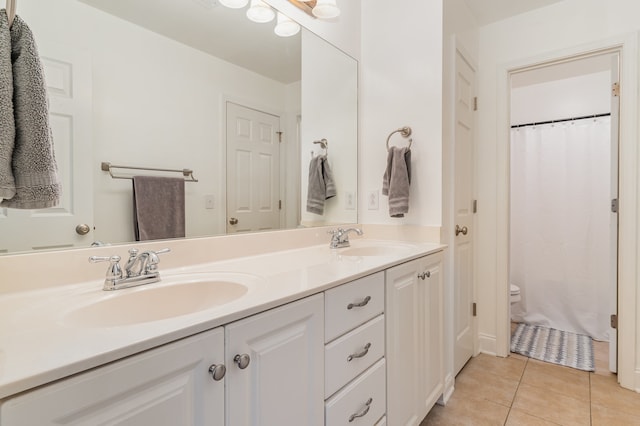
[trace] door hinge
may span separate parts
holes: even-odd
[[[612,314],[610,318],[610,322],[611,328],[616,329],[617,329],[618,325],[618,319],[616,314]]]
[[[475,317],[477,316],[477,306],[476,302],[473,302],[472,305],[472,316]]]
[[[473,111],[477,111],[478,109],[478,99],[479,98],[475,97],[473,99]]]
[[[276,132],[276,133],[278,136],[278,142],[281,143],[282,143],[282,136],[283,132],[279,131]]]
[[[282,209],[282,200],[278,200],[279,211],[280,210]]]
[[[473,213],[477,213],[477,200],[473,200],[473,204],[472,211]]]
[[[619,97],[620,95],[620,84],[617,82],[612,84],[612,95],[615,97]]]
[[[616,213],[618,213],[618,199],[616,198],[611,200],[611,212]]]

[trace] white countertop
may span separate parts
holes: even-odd
[[[403,246],[397,252],[373,256],[349,256],[341,254],[347,249],[330,250],[326,244],[180,268],[161,270],[162,282],[128,289],[107,292],[102,290],[103,280],[99,278],[90,282],[5,294],[0,294],[0,309],[2,313],[0,325],[0,399],[187,336],[195,334],[310,295],[416,258],[442,250],[444,246],[440,244],[374,240],[364,239],[352,240],[352,247],[380,246],[384,245]],[[128,325],[110,326],[91,326],[69,320],[69,314],[86,305],[132,292],[143,291],[152,286],[170,286],[184,277],[192,277],[202,273],[238,275],[245,274],[249,291],[238,299],[226,304],[171,318]]]

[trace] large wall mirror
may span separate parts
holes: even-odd
[[[134,241],[132,175],[182,176],[178,173],[120,169],[111,170],[115,177],[100,167],[104,161],[116,166],[168,169],[191,169],[197,182],[185,182],[186,237],[192,237],[357,222],[357,61],[305,29],[292,37],[276,36],[273,23],[259,24],[248,20],[243,10],[225,8],[213,0],[19,0],[16,13],[31,27],[37,42],[49,88],[51,120],[57,159],[64,187],[64,199],[59,207],[40,211],[0,210],[0,253],[89,246],[96,241],[107,245]],[[325,201],[323,215],[306,212],[310,159],[326,153],[338,195]],[[273,146],[267,159],[263,153],[234,155],[235,150],[244,149],[237,139],[248,135],[260,144]],[[270,222],[253,222],[241,215],[270,211]],[[326,150],[314,141],[327,140]]]

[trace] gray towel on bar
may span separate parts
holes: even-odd
[[[311,159],[309,167],[309,175],[307,201],[307,212],[322,215],[324,211],[325,200],[336,196],[336,189],[331,170],[326,155],[320,155]]]
[[[136,241],[176,238],[185,236],[185,201],[184,178],[178,178],[147,176],[133,176],[133,185],[134,229]]]
[[[13,105],[15,125],[15,140],[12,155],[12,171],[15,182],[15,195],[0,202],[0,207],[7,207],[23,209],[38,209],[56,206],[60,201],[61,187],[57,172],[51,128],[49,124],[49,108],[44,73],[32,32],[20,17],[16,16],[10,29],[11,39],[11,56],[13,83]],[[4,26],[7,14],[2,14],[2,20]],[[0,176],[5,172],[0,167]]]
[[[382,195],[388,195],[389,213],[391,217],[404,217],[404,214],[408,212],[409,208],[409,190],[411,179],[411,151],[406,147],[399,148],[397,147],[391,147],[388,152],[387,165],[383,178],[383,182]]]
[[[0,11],[0,200],[12,198],[15,194],[15,182],[11,166],[13,154],[15,137],[15,125],[13,109],[13,83],[11,61],[11,38],[8,20],[4,9]]]

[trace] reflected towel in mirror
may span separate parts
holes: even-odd
[[[332,198],[336,195],[336,189],[332,173],[326,155],[319,155],[311,159],[309,167],[309,175],[307,199],[307,204],[306,211],[312,213],[322,215],[324,212],[325,200]]]
[[[409,209],[409,190],[411,179],[411,152],[409,148],[405,147],[400,148],[396,147],[391,147],[388,152],[387,165],[383,178],[383,182],[382,195],[388,195],[389,213],[391,217],[403,218]]]
[[[134,232],[136,241],[185,237],[185,201],[184,178],[149,176],[133,176],[133,185]]]

